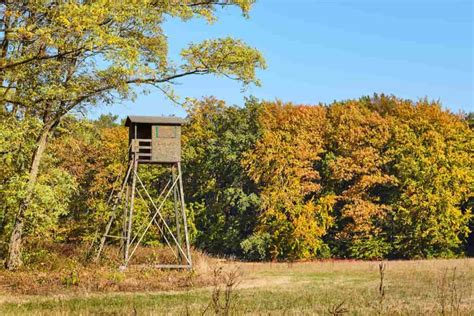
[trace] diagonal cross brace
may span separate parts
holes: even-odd
[[[159,222],[155,219],[157,218],[152,218],[152,221],[155,223],[161,234],[165,240],[166,243],[172,252],[175,258],[178,259],[178,256],[171,245],[162,228],[159,224]],[[163,190],[158,198],[158,199],[161,198],[161,197],[163,193],[167,188],[170,183],[170,181],[168,181],[168,183],[166,185],[164,190]],[[144,200],[145,200],[144,198],[138,189],[137,188],[137,192],[141,199]],[[133,239],[132,238],[132,243],[134,242],[136,238],[140,233],[141,232],[137,232],[137,233]],[[144,201],[145,205],[146,206],[148,211],[152,214],[151,210],[149,209],[148,204]]]
[[[176,185],[178,183],[179,177],[177,177],[168,191],[165,196],[159,207],[157,207],[140,178],[136,172],[133,173],[137,178],[140,184],[144,190],[155,210],[155,213],[152,219],[148,225],[125,263],[125,266],[127,266],[130,259],[138,247],[138,246],[145,235],[151,224],[156,217],[158,215],[176,244],[178,248],[188,263],[188,264],[192,264],[190,260],[187,256],[166,222],[160,211],[163,207],[164,203],[170,194],[172,190]]]

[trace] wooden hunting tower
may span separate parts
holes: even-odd
[[[181,126],[185,123],[185,119],[174,117],[142,116],[128,116],[124,125],[129,127],[129,134],[130,156],[136,154],[139,163],[176,163],[181,161]]]
[[[120,248],[123,252],[123,268],[127,267],[132,257],[145,235],[152,225],[171,250],[176,259],[175,263],[167,263],[154,265],[160,268],[191,268],[192,264],[184,198],[181,165],[181,126],[185,123],[184,119],[176,117],[142,116],[128,116],[125,124],[129,129],[129,164],[123,179],[121,188],[115,198],[111,214],[98,248],[96,260],[99,260],[107,239],[120,239]],[[138,168],[140,164],[158,164],[170,167],[170,178],[165,186],[160,188],[161,194],[157,197],[152,197],[138,174]],[[149,213],[148,224],[145,229],[136,230],[136,221],[134,217],[135,192],[146,202]],[[173,200],[174,210],[174,217],[171,221],[164,210],[168,204],[164,202],[169,198]],[[121,236],[111,235],[114,230],[122,230]],[[116,221],[117,217],[122,217],[122,221]]]

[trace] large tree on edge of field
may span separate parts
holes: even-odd
[[[21,266],[22,238],[25,222],[24,216],[33,195],[41,160],[50,134],[66,114],[99,103],[110,103],[115,100],[133,97],[132,85],[152,85],[172,97],[172,86],[176,79],[186,76],[212,74],[238,80],[246,84],[259,84],[255,72],[256,68],[265,68],[265,62],[261,54],[241,41],[230,38],[213,39],[191,44],[181,52],[182,64],[169,60],[167,48],[168,38],[162,27],[167,18],[175,18],[187,21],[193,18],[204,18],[210,23],[216,20],[216,9],[226,6],[237,6],[246,17],[255,0],[135,0],[131,1],[91,0],[39,0],[23,1],[1,0],[0,8],[0,115],[18,119],[31,118],[39,120],[42,125],[31,160],[25,194],[18,206],[9,244],[9,252],[6,264],[10,270]]]
[[[320,160],[325,151],[324,144],[324,137],[327,128],[326,109],[322,106],[295,105],[278,101],[263,103],[259,121],[261,137],[257,140],[254,147],[245,154],[242,164],[246,168],[248,175],[260,188],[261,207],[255,237],[261,239],[269,235],[271,247],[268,251],[272,259],[288,258],[291,260],[308,258],[327,255],[328,249],[322,239],[333,222],[331,211],[334,198],[330,195],[321,196],[322,190],[319,171],[314,167]]]

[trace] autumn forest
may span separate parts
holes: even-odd
[[[244,107],[232,106],[214,98],[195,100],[186,105],[188,116],[183,132],[183,160],[184,184],[191,239],[194,247],[210,254],[249,260],[291,260],[334,257],[363,259],[457,257],[472,253],[473,159],[473,141],[472,118],[444,111],[440,104],[427,100],[412,101],[384,95],[317,105],[299,105],[277,101],[271,102],[248,98]],[[31,203],[26,214],[24,261],[50,243],[89,245],[103,229],[111,212],[105,202],[126,168],[128,132],[118,117],[110,114],[94,120],[72,115],[66,116],[55,130],[46,149]],[[16,211],[27,186],[26,176],[41,124],[35,118],[18,120],[5,114],[0,129],[1,166],[0,185],[1,252],[5,257]],[[164,183],[165,169],[141,166],[139,172],[157,194]],[[138,197],[136,222],[139,226],[149,220],[143,202]],[[151,230],[144,244],[158,245],[164,242]]]

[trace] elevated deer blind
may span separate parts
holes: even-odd
[[[181,126],[185,123],[185,119],[174,117],[142,116],[128,116],[125,123],[129,130],[129,165],[120,189],[113,204],[111,215],[99,244],[96,260],[99,260],[106,241],[112,238],[120,238],[122,244],[124,268],[128,266],[133,255],[151,226],[155,225],[176,258],[176,264],[157,264],[158,268],[191,268],[192,264],[184,198],[181,165]],[[157,200],[151,197],[145,185],[138,174],[138,168],[140,164],[159,164],[171,167],[171,178],[161,192]],[[149,202],[149,224],[143,229],[135,230],[133,223],[135,193]],[[175,215],[174,223],[168,223],[163,213],[163,206],[168,198],[173,200]],[[123,223],[122,236],[113,236],[109,235],[115,219],[121,217]],[[123,213],[117,212],[122,204]]]

